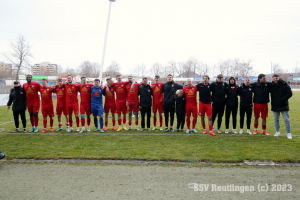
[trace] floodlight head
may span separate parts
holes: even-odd
[[[108,0],[111,2],[115,2],[117,0]]]

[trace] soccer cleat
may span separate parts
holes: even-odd
[[[122,127],[120,127],[116,130],[119,131],[123,130],[122,129]]]
[[[203,130],[203,134],[206,134],[208,132],[205,130]]]
[[[254,130],[253,133],[255,135],[259,132],[256,130]]]
[[[287,137],[288,139],[292,139],[292,134],[291,133],[287,133]]]
[[[107,131],[108,129],[108,127],[105,127],[104,130]]]
[[[136,115],[132,115],[132,118],[136,117],[134,116]]]
[[[100,130],[97,128],[93,131],[96,132]]]
[[[233,128],[233,133],[236,134],[238,133],[235,128],[234,130]]]
[[[83,133],[85,130],[83,127],[79,133]]]
[[[50,128],[50,131],[54,131],[53,128]]]
[[[124,124],[123,128],[125,131],[127,129],[125,125]]]
[[[225,132],[227,135],[229,133],[229,129],[226,129]]]
[[[78,126],[76,130],[78,132],[80,132],[80,128]]]
[[[276,132],[274,136],[275,137],[276,137],[280,136],[280,132]]]
[[[70,132],[70,128],[68,126],[66,129],[67,132]]]
[[[44,129],[40,132],[42,133],[46,133],[47,131],[47,129]]]
[[[190,133],[190,131],[191,130],[187,129],[186,133]]]
[[[217,136],[216,135],[213,131],[209,131],[209,134],[213,136]]]
[[[261,133],[268,136],[269,135],[267,131],[264,131]]]
[[[126,130],[131,130],[132,129],[130,125]]]
[[[170,126],[170,131],[173,132],[174,132],[173,128],[171,127]]]
[[[214,131],[215,130],[214,127],[214,125],[212,129]]]
[[[135,129],[135,130],[139,131],[140,130],[137,126]]]
[[[243,134],[243,129],[241,129],[239,133],[239,134]]]
[[[248,129],[247,132],[249,135],[252,135],[252,131],[251,133],[250,129]]]
[[[0,153],[0,159],[2,159],[6,157],[6,154],[2,153]]]
[[[149,128],[146,129],[149,131],[151,131],[151,129]]]
[[[104,130],[102,129],[99,130],[101,131],[99,132],[104,133]]]
[[[144,131],[146,129],[142,128],[141,127],[141,131]]]
[[[160,130],[163,131],[163,129],[164,128],[160,127]]]
[[[73,127],[70,127],[70,131],[73,131]]]
[[[24,131],[22,132],[26,133],[27,132],[26,128],[22,130]]]
[[[176,129],[176,132],[180,132],[179,129]]]
[[[220,129],[217,129],[217,133],[221,134],[219,133],[221,133]]]
[[[36,134],[38,132],[38,128],[36,127],[34,131]]]
[[[192,132],[197,133],[197,130],[193,129],[192,128]]]
[[[112,118],[112,116],[109,116],[109,118]]]
[[[62,131],[62,128],[60,126],[56,131],[56,132],[61,131]]]
[[[169,130],[167,126],[165,129],[165,132],[169,132]]]
[[[13,132],[16,133],[14,132],[19,132],[19,129],[15,129],[17,130],[11,131]]]
[[[181,132],[184,132],[184,129],[181,129]]]
[[[116,127],[113,127],[113,130],[117,130]]]
[[[28,132],[34,132],[35,129],[33,128]]]
[[[153,128],[152,130],[156,130],[158,128],[154,127]]]
[[[87,126],[87,131],[90,132],[90,126]]]

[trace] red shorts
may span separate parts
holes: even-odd
[[[65,115],[67,115],[66,106],[57,104],[56,109],[56,115],[61,115],[63,113]]]
[[[74,112],[75,115],[79,113],[78,110],[78,103],[67,103],[66,106],[67,114],[70,115]]]
[[[267,118],[268,116],[268,105],[267,103],[265,104],[254,103],[254,116],[255,118],[259,118],[260,116],[260,112],[261,114],[261,118]]]
[[[28,112],[31,113],[38,113],[40,108],[40,103],[36,104],[34,104],[26,106],[28,107]]]
[[[53,104],[49,105],[42,105],[42,112],[43,118],[47,118],[47,114],[49,117],[54,117],[54,111]]]
[[[92,114],[91,111],[91,103],[81,103],[80,106],[80,111],[81,115],[84,115],[86,112],[86,115],[91,115]]]
[[[199,116],[205,116],[205,112],[207,116],[208,117],[212,117],[212,108],[211,104],[204,104],[204,103],[200,101],[199,104]]]
[[[192,113],[193,118],[197,118],[197,113],[198,115],[197,110],[197,105],[191,106],[193,105],[187,105],[186,108],[186,116],[189,117],[190,117]]]
[[[125,114],[127,113],[127,109],[126,102],[125,100],[117,100],[116,103],[116,112],[117,114],[121,114],[121,111],[124,115]]]
[[[128,102],[129,105],[127,110],[129,113],[133,111],[131,110],[134,110],[134,112],[138,112],[139,110],[139,102],[129,102],[131,103]]]
[[[116,104],[114,103],[105,103],[104,108],[104,113],[109,113],[109,109],[111,112],[111,113],[115,113],[116,109]]]
[[[158,110],[159,114],[160,114],[164,113],[163,104],[163,102],[153,102],[153,113],[155,113],[156,114]]]

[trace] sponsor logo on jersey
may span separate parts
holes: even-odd
[[[67,91],[69,94],[72,93],[72,91],[69,87]]]
[[[251,88],[249,88],[249,91],[251,91]]]
[[[35,85],[32,85],[32,89],[34,86]]]
[[[27,94],[29,94],[33,93],[33,90],[29,87],[28,86]]]
[[[189,90],[188,95],[189,96],[193,96],[194,94],[195,93],[191,90]]]
[[[98,89],[94,94],[94,96],[100,96],[100,95],[98,91]]]

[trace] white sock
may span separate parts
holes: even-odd
[[[138,125],[136,125],[136,130],[138,127]]]
[[[123,126],[126,126],[126,124],[123,124]]]

